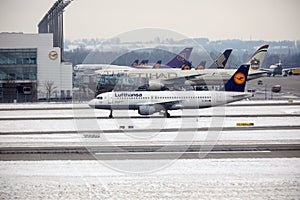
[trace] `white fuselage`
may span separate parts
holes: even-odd
[[[100,75],[119,74],[125,74],[127,77],[132,78],[146,79],[160,82],[161,84],[165,85],[177,83],[180,83],[180,79],[189,85],[220,85],[229,80],[231,76],[235,73],[236,69],[215,69],[193,70],[183,70],[175,68],[169,69],[113,69],[97,70],[96,73]],[[249,70],[248,79],[249,80],[257,78],[262,77],[265,72],[258,70]]]
[[[104,93],[99,95],[94,99],[89,102],[90,107],[101,109],[139,109],[140,106],[155,106],[160,105],[166,110],[189,109],[194,109],[210,107],[225,104],[231,102],[238,101],[252,96],[252,93],[242,92],[235,92],[213,91],[151,91],[143,92],[138,91],[134,92],[112,92]]]

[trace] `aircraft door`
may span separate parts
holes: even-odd
[[[109,98],[107,100],[109,105],[112,105],[112,95],[113,94],[109,93],[107,98]]]
[[[216,99],[215,97],[216,101],[216,104],[224,104],[222,103],[226,102],[226,97],[225,93],[219,92],[216,94]]]

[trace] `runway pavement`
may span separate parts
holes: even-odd
[[[0,107],[0,126],[0,136],[4,142],[0,142],[0,160],[91,160],[158,159],[189,159],[232,158],[287,158],[300,156],[300,136],[297,132],[300,128],[299,120],[300,115],[299,102],[290,103],[286,102],[276,103],[258,103],[244,102],[240,104],[229,105],[229,113],[221,114],[213,112],[203,112],[199,115],[176,115],[167,120],[171,125],[167,127],[137,128],[132,126],[129,130],[130,123],[146,123],[148,119],[153,119],[156,124],[163,117],[157,116],[147,118],[134,115],[120,115],[113,119],[107,119],[103,114],[76,116],[70,115],[73,110],[72,105],[59,105],[41,106],[37,105],[21,106],[6,108]],[[271,140],[256,138],[250,140],[244,139],[242,135],[238,139],[229,141],[216,138],[210,145],[208,141],[175,141],[171,139],[174,132],[181,135],[190,132],[205,134],[206,131],[219,131],[224,135],[231,135],[237,133],[251,132],[263,136],[264,130],[269,136],[273,131],[282,132],[284,138]],[[72,127],[73,120],[84,121],[97,120],[105,125],[118,120],[125,124],[124,129],[117,126],[111,129],[107,128],[101,130],[91,129],[77,130]],[[108,134],[112,138],[129,136],[133,141],[123,141],[103,143],[101,134]],[[180,127],[173,126],[172,122],[179,119],[196,120],[191,126]],[[205,122],[217,118],[225,119],[226,125],[211,127]],[[150,135],[154,133],[161,137],[155,141],[139,141],[138,135]],[[245,119],[258,121],[248,126],[236,126],[236,122],[245,121]],[[81,113],[90,112],[86,107],[78,105],[76,109]],[[65,139],[52,137],[52,135],[71,135]],[[292,135],[285,138],[284,134],[292,130]],[[41,127],[34,129],[35,123]],[[47,125],[45,129],[41,124]],[[68,123],[71,128],[66,128]]]
[[[202,146],[197,148],[194,146],[187,147],[184,150],[179,146],[169,150],[164,149],[163,151],[158,147],[153,146],[147,147],[119,147],[117,152],[115,146],[112,151],[109,146],[105,149],[99,148],[68,148],[70,147],[62,148],[49,149],[37,148],[28,148],[24,149],[20,148],[1,148],[0,153],[1,160],[9,161],[10,160],[124,160],[131,159],[135,160],[156,159],[199,159],[222,158],[292,158],[290,157],[299,158],[300,156],[300,145],[255,145],[257,146],[249,145],[238,146],[230,145],[226,146],[218,145],[211,148]]]

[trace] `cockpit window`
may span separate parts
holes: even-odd
[[[100,96],[96,98],[102,100],[103,98],[104,97]]]

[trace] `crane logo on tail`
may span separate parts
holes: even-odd
[[[238,73],[234,76],[234,79],[235,83],[240,85],[245,83],[246,78],[244,74],[240,72]]]

